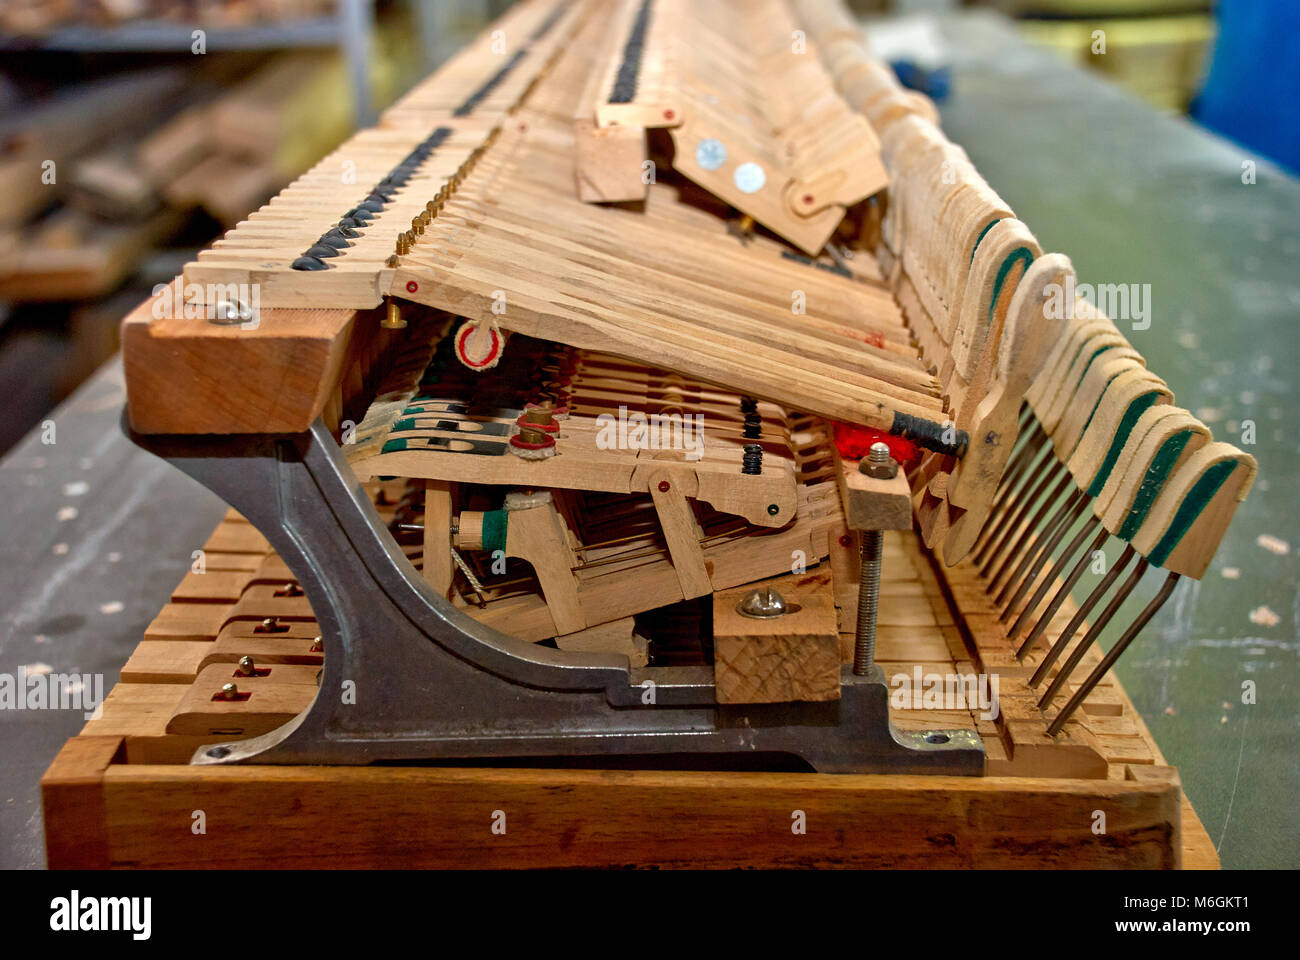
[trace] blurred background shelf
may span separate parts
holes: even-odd
[[[298,177],[484,27],[508,3],[488,0],[7,0],[0,4],[0,382],[5,383],[12,414],[0,423],[0,451],[6,449],[116,349],[120,316],[178,273],[179,266]]]

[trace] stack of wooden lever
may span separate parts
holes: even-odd
[[[908,798],[908,827],[872,833],[905,863],[921,848],[941,863],[1165,865],[1214,859],[1176,778],[1109,669],[1184,576],[1200,578],[1257,469],[1252,458],[1210,437],[1105,316],[1076,301],[1070,259],[1047,251],[938,126],[931,102],[900,87],[836,0],[527,0],[319,165],[188,265],[170,309],[146,302],[123,325],[129,420],[137,441],[242,500],[207,548],[223,577],[187,576],[87,734],[122,741],[130,762],[292,764],[334,784],[320,763],[499,757],[718,751],[731,756],[786,752],[848,777],[847,797],[889,820],[885,788]],[[1001,678],[995,706],[890,698],[913,676]],[[847,825],[812,862],[876,863]],[[658,827],[702,844],[674,862],[742,862],[685,827]],[[274,494],[249,495],[223,456],[274,474]],[[1167,571],[1165,583],[1134,616],[1121,610],[1150,567]],[[905,742],[943,764],[879,777]],[[331,714],[344,667],[365,689],[356,712]],[[1099,804],[1113,810],[1111,843],[1098,845],[1086,822]],[[884,711],[883,727],[856,727],[867,696]],[[404,658],[454,650],[435,675]],[[509,680],[508,694],[474,700],[467,691]],[[909,773],[988,773],[978,788],[960,778]],[[1096,642],[1109,627],[1120,632],[1108,655]],[[468,697],[444,718],[439,702]]]

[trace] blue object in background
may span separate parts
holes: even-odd
[[[1212,130],[1267,157],[1294,172],[1300,172],[1300,4],[1295,0],[1219,0],[1216,10],[1218,32],[1210,70],[1202,91],[1190,108],[1192,116]]]
[[[926,69],[911,61],[898,59],[890,64],[900,84],[907,88],[922,92],[936,102],[941,102],[948,96],[950,79],[948,66],[942,66]]]

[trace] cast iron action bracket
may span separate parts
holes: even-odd
[[[192,763],[349,764],[459,758],[758,753],[793,754],[823,772],[983,775],[983,741],[970,729],[898,731],[889,722],[889,689],[879,665],[863,677],[844,667],[839,701],[720,706],[708,667],[631,667],[623,655],[564,652],[517,640],[470,618],[432,590],[400,552],[328,430],[319,422],[300,435],[163,436],[135,434],[123,424],[131,439],[208,487],[258,527],[297,577],[318,620],[325,660],[316,697],[306,712],[274,731],[251,739],[201,747]]]

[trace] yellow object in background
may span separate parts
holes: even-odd
[[[1214,36],[1214,22],[1207,13],[1178,16],[1163,16],[1135,19],[1025,20],[1018,23],[1022,33],[1031,43],[1054,50],[1072,62],[1098,70],[1153,105],[1166,110],[1184,112],[1202,80],[1209,49]]]

